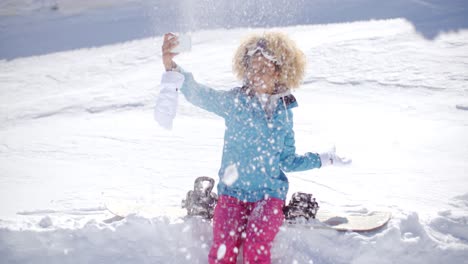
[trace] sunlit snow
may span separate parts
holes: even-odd
[[[105,45],[89,45],[84,48],[21,58],[9,52],[8,40],[20,38],[23,23],[40,26],[40,18],[50,13],[38,8],[39,1],[30,0],[27,7],[17,5],[15,1],[3,1],[0,22],[9,24],[0,28],[5,42],[0,43],[2,58],[0,65],[0,263],[206,263],[212,239],[211,224],[197,219],[184,221],[170,214],[161,215],[133,214],[121,221],[109,224],[102,222],[113,215],[105,208],[106,201],[158,207],[179,207],[197,176],[217,177],[222,154],[224,125],[223,120],[190,104],[180,94],[177,114],[171,132],[160,127],[153,121],[153,109],[163,68],[160,55],[161,36],[148,37]],[[297,153],[327,151],[332,145],[354,161],[350,167],[334,167],[288,174],[290,184],[289,197],[296,191],[313,193],[323,210],[362,213],[378,210],[390,211],[393,217],[389,224],[379,231],[364,234],[335,232],[283,225],[273,245],[272,263],[465,263],[468,258],[468,111],[459,106],[468,106],[468,31],[457,27],[428,38],[421,32],[421,22],[416,24],[407,17],[386,17],[376,10],[374,20],[308,25],[289,24],[275,29],[286,32],[306,54],[308,61],[306,76],[302,86],[293,92],[300,106],[293,111]],[[262,32],[269,29],[240,27],[231,29],[205,29],[192,32],[192,51],[178,56],[176,61],[195,76],[196,80],[214,88],[226,90],[241,84],[232,75],[231,59],[240,40],[250,32]],[[116,14],[99,18],[114,18],[131,28],[132,1],[110,8],[104,0],[96,10],[64,0],[71,11],[64,17],[53,17],[66,24],[98,14]],[[449,19],[439,1],[394,1],[410,13],[416,2]],[[237,180],[235,167],[223,179],[232,184]],[[344,1],[343,7],[359,8],[359,1]],[[434,27],[434,21],[426,21],[425,27]],[[96,31],[101,20],[94,20]],[[318,8],[327,1],[317,1]]]

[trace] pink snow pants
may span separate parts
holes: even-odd
[[[244,202],[229,196],[221,195],[218,200],[214,213],[213,224],[213,244],[210,250],[209,257],[209,264],[237,263],[237,256],[242,244],[243,246],[243,259],[245,264],[267,264],[271,263],[271,257],[270,252],[273,241],[284,219],[284,215],[282,209],[284,204],[283,200],[276,198],[270,198],[256,202]]]

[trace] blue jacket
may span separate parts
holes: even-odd
[[[269,197],[273,197],[285,200],[289,185],[288,180],[284,172],[302,171],[321,167],[321,162],[318,154],[308,152],[303,155],[296,154],[295,141],[293,127],[293,114],[291,109],[297,106],[296,98],[291,93],[279,98],[271,118],[266,115],[257,97],[244,87],[237,88],[227,91],[215,90],[196,82],[191,73],[181,71],[185,78],[184,82],[180,90],[188,101],[197,106],[224,118],[226,127],[224,138],[224,145],[221,166],[219,172],[218,195],[228,195],[247,202],[255,202]]]

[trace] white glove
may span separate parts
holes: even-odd
[[[167,129],[172,129],[172,124],[176,114],[178,102],[178,90],[182,85],[184,81],[184,76],[177,72],[165,72],[162,77],[161,84],[161,88],[160,93],[156,100],[156,104],[154,112],[154,117],[157,122],[163,127]]]
[[[348,165],[352,163],[352,160],[345,157],[341,157],[336,154],[336,149],[334,146],[330,151],[323,153],[319,154],[322,166],[333,165],[337,166],[344,165]]]

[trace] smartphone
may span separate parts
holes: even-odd
[[[177,37],[179,44],[175,47],[173,48],[171,52],[178,53],[185,52],[189,52],[191,49],[191,35],[187,33],[185,33],[177,35]]]

